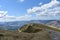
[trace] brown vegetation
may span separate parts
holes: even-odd
[[[45,31],[44,32],[34,33],[24,33],[16,32],[12,32],[8,31],[0,30],[0,40],[50,40],[49,34]]]
[[[44,29],[39,27],[38,28],[39,24],[38,25],[34,24],[35,25],[31,24],[32,25],[29,24],[27,25],[25,25],[18,30],[19,31],[13,31],[15,32],[11,31],[6,31],[8,30],[4,31],[6,30],[0,30],[0,40],[51,40],[51,39],[48,32]],[[42,28],[42,25],[41,26]],[[19,32],[20,31],[22,32]]]

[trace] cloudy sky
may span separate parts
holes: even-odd
[[[60,20],[60,0],[0,0],[0,22],[3,22],[8,21],[6,22],[11,21],[20,21],[33,20]]]

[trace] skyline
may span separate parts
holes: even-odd
[[[46,0],[48,1],[44,0],[0,0],[0,22],[11,21],[21,21],[34,20],[60,20],[60,0]]]

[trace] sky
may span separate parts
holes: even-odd
[[[60,20],[60,0],[0,0],[0,22],[4,22],[13,21],[23,21],[36,20]]]

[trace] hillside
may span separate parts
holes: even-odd
[[[49,29],[50,28],[51,29],[51,28],[47,26],[47,27],[47,29],[45,28],[46,26],[47,25],[43,25],[38,23],[30,23],[32,24],[27,24],[22,26],[16,31],[12,31],[4,30],[0,30],[0,40],[60,40],[60,33],[56,31],[52,31],[56,29],[52,29],[50,32],[50,30],[46,30]]]
[[[58,20],[54,21],[52,21],[47,23],[47,25],[55,26],[56,27],[60,27],[60,21]]]
[[[60,32],[57,31],[54,29],[55,28],[55,25],[53,29],[51,29],[52,28],[45,25],[42,25],[42,24],[28,24],[28,25],[25,25],[20,28],[20,32],[27,32],[30,33],[32,32],[35,33],[36,32],[36,29],[34,29],[34,28],[41,29],[37,31],[37,34],[38,32],[45,31],[49,32],[49,34],[51,38],[51,40],[60,40]],[[30,30],[30,28],[33,28]],[[32,29],[33,31],[31,31]],[[55,30],[54,32],[53,30]],[[34,29],[34,30],[33,29]],[[50,29],[50,30],[49,29]],[[60,30],[60,29],[59,30]],[[27,30],[27,31],[26,30]]]
[[[51,30],[46,30],[51,33],[50,34],[50,35],[53,40],[60,40],[60,32],[55,31]],[[48,23],[47,24],[47,25],[54,26],[58,28],[60,28],[60,21],[58,20],[54,21],[52,21]]]
[[[47,32],[43,31],[45,32],[35,33],[22,33],[16,32],[4,31],[5,30],[1,31],[0,29],[0,40],[50,40],[50,38]]]
[[[27,26],[29,25],[31,24],[29,24],[27,25],[25,25],[18,30],[24,30],[22,32],[16,31],[12,32],[14,31],[2,30],[0,30],[0,40],[51,40],[51,38],[48,32],[44,29],[43,29],[36,27],[40,25],[38,24],[39,25],[35,24],[31,27]],[[33,31],[32,29],[33,27]]]

